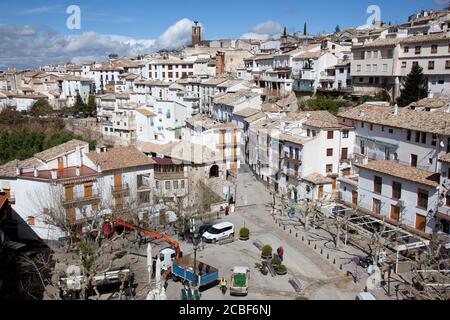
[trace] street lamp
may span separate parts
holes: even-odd
[[[192,219],[191,222],[192,227],[191,230],[193,234],[193,239],[194,259],[194,264],[193,268],[194,278],[193,286],[196,287],[198,283],[197,272],[196,263],[197,265],[197,253],[199,241],[199,233],[195,223],[195,219]]]

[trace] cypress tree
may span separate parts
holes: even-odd
[[[423,72],[423,68],[417,64],[413,64],[411,71],[407,76],[403,84],[403,89],[401,89],[401,93],[399,98],[397,100],[398,105],[401,107],[407,106],[412,103],[420,100],[428,96],[428,82]]]
[[[306,37],[307,33],[307,24],[305,21],[304,26],[304,31],[303,33]]]

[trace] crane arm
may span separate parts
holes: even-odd
[[[118,219],[112,219],[112,221],[113,225],[117,225],[122,226],[128,229],[134,230],[152,237],[156,239],[163,239],[172,246],[175,250],[177,259],[180,258],[181,248],[180,249],[180,244],[170,237],[164,234],[152,231],[145,229],[139,227],[128,223],[122,220]]]

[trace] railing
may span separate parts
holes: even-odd
[[[88,195],[87,196],[85,192],[77,192],[73,194],[72,199],[67,199],[66,196],[63,197],[62,202],[63,205],[66,206],[74,204],[83,203],[89,203],[96,202],[100,201],[100,195],[98,191],[99,190],[92,190],[92,193]]]
[[[156,181],[157,180],[169,180],[180,179],[184,179],[185,177],[184,171],[179,171],[181,172],[156,172],[154,173]]]
[[[130,189],[128,184],[126,183],[127,184],[117,185],[111,186],[111,188],[113,195],[122,195],[128,193]]]
[[[315,91],[315,88],[311,86],[307,86],[299,85],[294,84],[293,86],[293,90],[296,91],[313,92]]]

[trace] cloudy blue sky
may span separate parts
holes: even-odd
[[[364,25],[369,15],[366,11],[369,5],[378,5],[381,10],[381,20],[394,23],[404,21],[411,13],[422,9],[441,8],[449,0],[347,0],[343,1],[327,0],[318,1],[302,0],[226,0],[220,1],[190,0],[153,1],[155,0],[60,1],[18,0],[20,1],[0,1],[0,68],[15,66],[23,67],[47,63],[55,63],[61,60],[71,60],[78,62],[89,59],[102,59],[111,51],[123,55],[134,55],[163,48],[174,49],[189,44],[192,21],[198,20],[204,26],[204,38],[210,39],[223,38],[264,38],[278,35],[285,25],[290,32],[303,30],[303,24],[307,22],[309,32],[313,34],[332,30],[339,24],[341,28]],[[65,26],[69,15],[65,12],[70,5],[78,5],[81,10],[81,30],[70,30]]]

